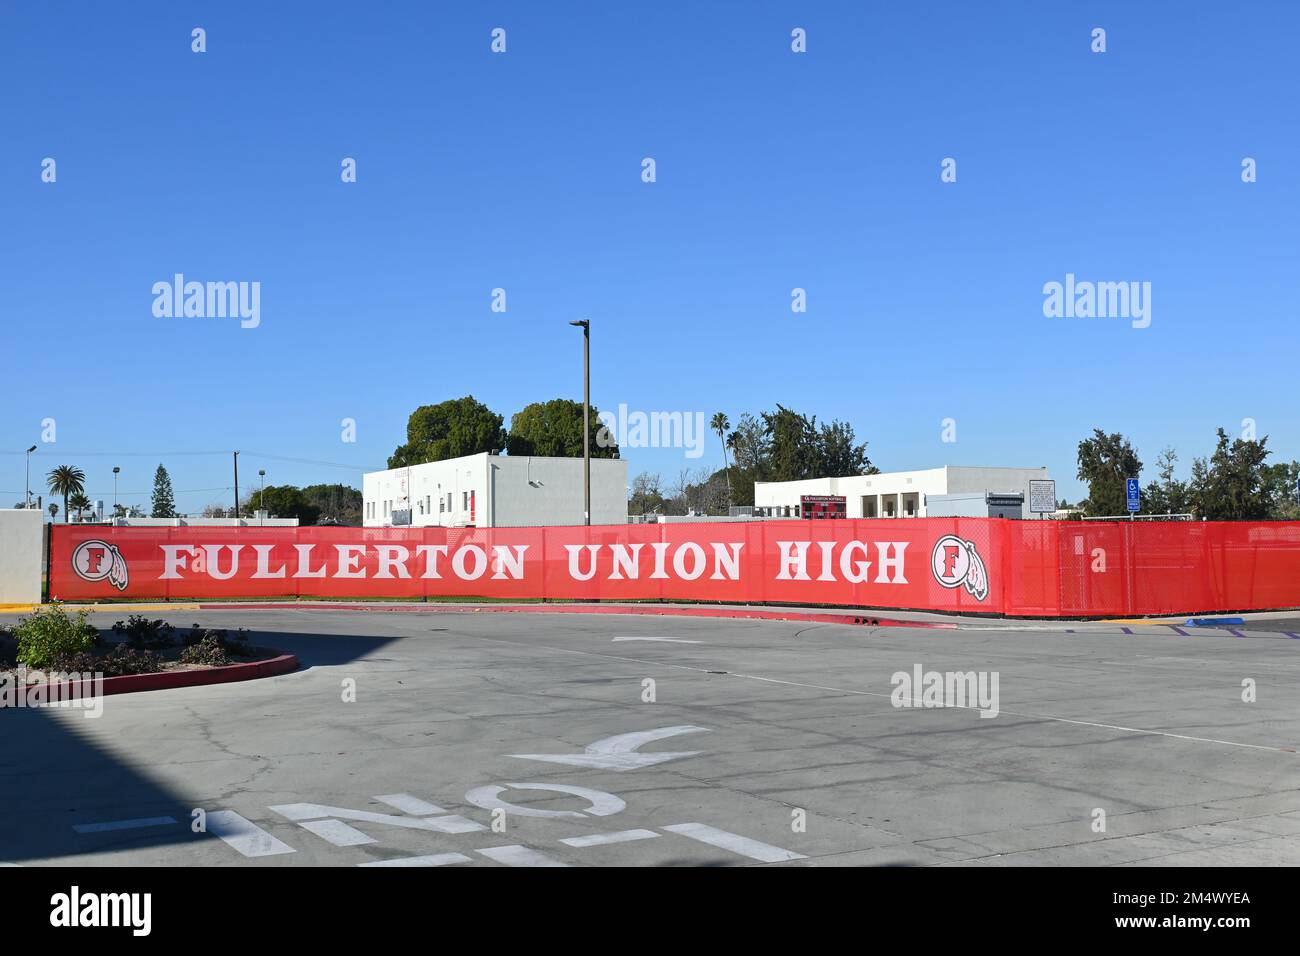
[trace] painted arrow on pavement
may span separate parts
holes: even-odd
[[[704,732],[709,729],[692,725],[680,725],[613,736],[599,740],[586,747],[583,754],[511,754],[510,757],[568,765],[586,768],[623,771],[641,768],[696,755],[702,751],[681,752],[637,753],[638,748],[653,741],[690,733]]]

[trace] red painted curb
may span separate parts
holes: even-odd
[[[668,608],[656,606],[625,605],[584,606],[548,605],[495,605],[473,606],[431,605],[395,605],[391,606],[356,604],[241,603],[226,604],[200,604],[200,610],[272,610],[289,609],[319,611],[363,611],[387,613],[516,613],[648,615],[750,619],[916,628],[957,629],[958,625],[953,623],[888,619],[866,614],[792,612],[769,610],[699,607]]]
[[[294,671],[299,667],[299,660],[293,654],[284,654],[267,660],[194,670],[159,672],[144,674],[103,677],[101,695],[107,695],[235,682],[280,675]],[[64,699],[80,699],[86,691],[94,695],[94,681],[83,681],[68,682],[59,692]]]

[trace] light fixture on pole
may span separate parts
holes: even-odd
[[[31,505],[30,482],[30,455],[37,450],[37,446],[33,444],[26,452],[26,495],[25,508],[30,509]]]
[[[113,519],[117,519],[118,499],[118,476],[121,470],[119,466],[114,466],[112,470],[114,475],[114,496]]]
[[[589,356],[590,320],[570,321],[570,325],[583,328],[584,341],[584,381],[583,428],[584,486],[584,524],[589,526],[591,522],[590,475],[590,435],[589,412],[590,408],[589,395]]]

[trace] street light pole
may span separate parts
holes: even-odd
[[[259,527],[262,523],[262,515],[265,511],[264,502],[264,490],[265,484],[264,480],[265,474],[265,469],[259,469],[259,476],[261,480],[261,487],[259,492],[258,507]]]
[[[33,445],[26,451],[26,477],[25,481],[26,491],[26,509],[30,509],[31,504],[30,483],[30,455],[37,450],[37,446]]]
[[[238,482],[238,451],[233,451],[234,471],[234,481],[235,517],[237,521],[240,517]]]
[[[118,476],[121,470],[119,466],[113,466],[114,482],[114,499],[113,518],[116,519],[116,513],[118,505]]]
[[[589,397],[590,365],[589,360],[590,320],[570,321],[570,325],[583,328],[584,344],[584,396],[583,419],[584,491],[584,524],[589,526],[591,522],[590,473],[590,425],[589,420],[590,404]]]

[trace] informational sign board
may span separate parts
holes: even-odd
[[[1052,513],[1056,511],[1055,481],[1048,479],[1044,480],[1029,480],[1030,509],[1030,513]]]
[[[1126,503],[1128,512],[1136,512],[1140,511],[1141,503],[1141,496],[1139,479],[1135,478],[1128,478],[1126,482],[1127,499]]]

